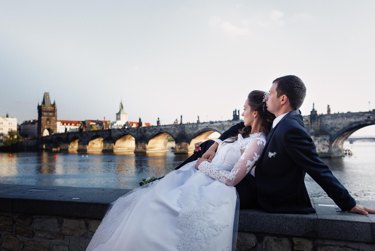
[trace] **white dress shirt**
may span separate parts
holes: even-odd
[[[280,122],[283,117],[289,113],[288,111],[287,113],[285,113],[275,118],[272,125],[272,129],[276,127],[276,125]]]

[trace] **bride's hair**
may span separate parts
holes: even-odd
[[[267,136],[269,133],[271,129],[274,118],[275,120],[275,115],[274,115],[268,111],[265,102],[264,98],[265,92],[257,90],[255,90],[250,92],[248,96],[247,101],[251,109],[251,111],[257,111],[259,116],[258,119],[260,119],[260,130]],[[243,128],[238,132],[244,137],[244,138],[249,136],[249,135],[251,131],[251,126],[247,126]]]

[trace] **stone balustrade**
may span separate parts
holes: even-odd
[[[83,188],[65,187],[42,187],[0,184],[0,244],[1,250],[76,251],[85,250],[106,211],[108,204],[130,190],[118,189]],[[270,214],[260,210],[241,210],[240,215],[237,250],[285,250],[328,251],[375,250],[375,215],[363,216],[339,211],[331,200],[312,200],[317,213],[304,215],[290,214]],[[359,202],[375,208],[375,202],[369,201]]]

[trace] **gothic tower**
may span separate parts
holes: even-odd
[[[55,102],[51,105],[50,97],[48,92],[45,92],[43,98],[42,104],[40,106],[38,103],[38,135],[39,139],[41,137],[50,135],[54,133],[57,133],[57,108]]]
[[[128,121],[128,116],[124,111],[122,100],[121,101],[119,108],[119,112],[117,113],[116,114],[116,121],[120,121],[124,123]]]

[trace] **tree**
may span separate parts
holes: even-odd
[[[4,139],[4,146],[9,146],[17,144],[19,142],[23,141],[23,139],[17,130],[11,130],[9,131],[8,131],[7,135]]]

